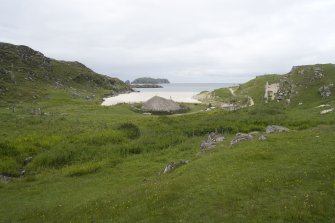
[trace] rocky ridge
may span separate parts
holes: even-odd
[[[6,43],[0,43],[0,101],[15,103],[22,101],[35,101],[42,97],[44,97],[48,94],[48,90],[53,89],[65,90],[75,97],[82,97],[84,100],[87,96],[94,99],[94,95],[98,95],[98,92],[105,91],[109,91],[111,95],[129,91],[130,87],[118,79],[96,73],[79,62],[60,61],[47,57],[43,54],[26,46],[15,45]]]

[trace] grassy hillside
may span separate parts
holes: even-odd
[[[233,90],[235,95],[232,95],[229,89],[227,88],[218,89],[212,92],[212,103],[219,102],[233,103],[237,101],[243,104],[247,101],[247,96],[252,97],[256,106],[264,106],[266,101],[264,98],[266,81],[270,84],[279,83],[280,87],[280,97],[279,104],[287,106],[298,106],[296,105],[311,106],[326,102],[334,100],[335,90],[333,85],[335,82],[335,64],[317,64],[315,65],[309,65],[293,67],[293,68],[288,74],[282,75],[268,75],[258,76],[254,79],[231,89]],[[319,90],[323,86],[328,86],[333,93],[328,97],[322,97]],[[272,103],[278,103],[275,99]],[[288,105],[287,99],[291,100]],[[277,94],[277,99],[279,95]]]
[[[333,152],[335,119],[334,114],[320,115],[320,109],[300,107],[277,111],[270,107],[266,109],[249,108],[234,112],[215,111],[182,116],[146,116],[133,112],[127,104],[110,107],[102,107],[92,102],[85,102],[69,97],[65,93],[40,104],[49,115],[33,116],[29,114],[30,105],[21,104],[15,113],[5,108],[0,109],[1,161],[1,172],[14,177],[11,183],[0,183],[0,196],[5,204],[0,207],[0,222],[138,222],[239,222],[243,221],[254,222],[332,222],[335,218],[333,210],[335,200],[334,187],[335,159]],[[280,124],[294,130],[294,132],[269,135],[266,142],[255,140],[230,147],[229,142],[237,132],[263,131],[268,124]],[[202,140],[206,139],[208,133],[215,130],[224,134],[227,140],[211,151],[201,153],[199,147]],[[190,160],[190,163],[177,169],[171,173],[163,175],[158,174],[167,163],[181,159]],[[30,155],[34,158],[26,167],[22,161]],[[21,169],[26,169],[26,175],[19,177]],[[330,105],[335,106],[333,100]]]
[[[59,61],[46,57],[41,53],[34,50],[26,46],[20,46],[4,43],[0,43],[0,103],[18,103],[27,101],[31,102],[40,100],[41,98],[45,98],[53,92],[58,89],[64,90],[74,97],[87,98],[87,99],[98,98],[105,93],[110,95],[129,90],[128,86],[118,79],[98,74],[78,62],[73,62]]]
[[[298,79],[296,68],[286,77],[294,80],[298,94],[292,95],[292,106],[283,106],[275,101],[266,104],[262,102],[265,81],[278,82],[283,76],[263,76],[233,89],[238,98],[247,95],[254,98],[256,105],[232,112],[227,112],[220,109],[183,115],[165,116],[147,116],[133,111],[131,106],[125,104],[108,107],[100,106],[97,100],[87,100],[83,97],[75,97],[71,93],[72,87],[86,93],[94,89],[95,83],[71,79],[71,86],[53,88],[52,81],[47,86],[48,97],[39,97],[38,106],[44,111],[43,115],[31,115],[31,109],[36,105],[29,102],[18,103],[14,112],[8,105],[0,106],[0,174],[0,222],[278,222],[335,222],[335,189],[335,163],[334,148],[335,112],[321,115],[319,105],[328,103],[331,108],[335,107],[334,96],[322,98],[317,90],[320,85],[328,84],[333,76],[331,65],[323,65],[325,79],[317,82],[306,82],[306,86],[299,85],[305,78]],[[213,130],[225,136],[226,140],[209,151],[200,151],[200,145]],[[261,131],[251,140],[231,146],[230,142],[238,132],[248,132]],[[261,133],[272,123],[290,128],[291,132],[270,134]],[[166,164],[179,160],[186,160],[190,162],[166,174],[161,173]],[[71,70],[59,65],[57,74],[72,73],[71,69],[87,69],[78,64],[70,64]],[[232,95],[230,90],[216,90],[217,97]],[[192,111],[198,110],[205,105],[192,105]],[[267,140],[259,142],[258,137],[266,134]],[[32,157],[31,162],[24,162],[27,157]],[[6,183],[9,176],[12,180]]]

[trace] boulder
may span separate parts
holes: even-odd
[[[266,141],[267,139],[267,137],[263,135],[262,135],[257,139],[260,141]]]
[[[163,174],[170,172],[174,169],[175,165],[175,162],[170,162],[172,163],[167,164],[164,169],[163,172]]]
[[[0,181],[3,181],[4,183],[8,183],[12,181],[12,177],[0,174]]]
[[[215,132],[211,132],[208,136],[207,141],[203,141],[200,146],[201,150],[205,150],[210,149],[215,147],[215,143],[218,142],[222,142],[226,139],[225,138],[224,136],[218,136]]]
[[[212,132],[208,135],[208,139],[207,142],[215,142],[216,141],[216,137],[217,137],[215,133],[216,132]]]
[[[20,171],[20,175],[22,176],[25,175],[26,171],[25,169],[24,169]]]
[[[171,162],[164,167],[163,174],[171,172],[172,170],[178,167],[186,164],[190,162],[187,160],[180,160],[177,162]]]
[[[332,112],[333,112],[334,109],[332,108],[330,109],[323,110],[319,113],[322,114],[326,114]]]
[[[26,165],[31,162],[33,158],[32,157],[28,157],[24,159],[24,165]]]
[[[249,132],[249,134],[254,136],[255,135],[259,134],[261,132],[257,131],[251,131],[253,132]]]
[[[332,93],[331,90],[332,85],[325,85],[319,88],[320,95],[323,97],[321,98],[326,98],[330,96],[331,96]]]
[[[33,115],[42,115],[42,112],[40,108],[32,108],[31,113]]]
[[[239,143],[239,142],[253,139],[253,136],[251,134],[241,133],[237,133],[234,139],[235,140],[232,140],[230,144],[233,145]]]
[[[223,142],[225,139],[225,137],[221,136],[216,138],[216,142]]]
[[[210,149],[215,147],[214,142],[211,142],[203,141],[200,146],[201,150],[205,150]]]
[[[288,128],[276,125],[269,125],[268,127],[267,125],[266,132],[267,134],[281,132],[288,132],[289,130]]]
[[[221,136],[218,136],[215,132],[211,132],[208,137],[207,143],[208,141],[208,143],[215,142],[221,142],[225,140],[225,137]]]

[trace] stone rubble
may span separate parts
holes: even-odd
[[[253,139],[253,136],[251,134],[243,133],[237,133],[235,137],[231,142],[231,143],[229,144],[234,145],[242,141],[251,140]]]
[[[189,161],[187,160],[179,160],[178,162],[174,162],[174,161],[169,163],[165,166],[163,171],[162,172],[163,174],[168,173],[175,169],[176,168],[189,163]]]
[[[266,132],[267,134],[274,133],[282,132],[286,132],[291,131],[288,128],[276,125],[269,125],[268,127],[267,125]]]

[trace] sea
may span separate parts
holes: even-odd
[[[106,106],[119,104],[120,103],[137,103],[144,102],[155,96],[158,96],[178,102],[191,103],[202,103],[194,97],[201,92],[206,91],[212,91],[215,89],[232,86],[236,86],[238,84],[228,83],[172,83],[170,84],[161,84],[162,88],[134,88],[135,92],[128,93],[106,98],[104,98],[102,105]]]
[[[159,84],[164,88],[135,88],[133,89],[142,92],[195,92],[199,93],[203,91],[212,91],[219,88],[234,86],[235,86],[239,85],[235,83],[172,83],[168,84]]]

